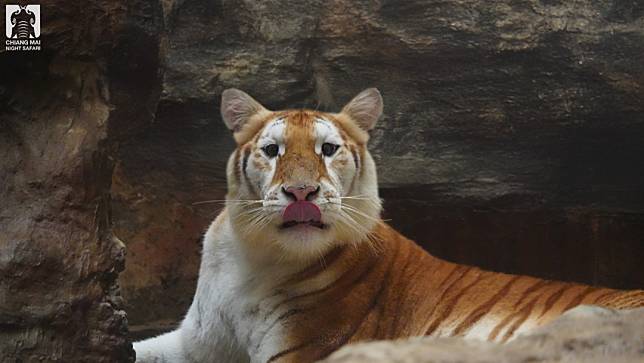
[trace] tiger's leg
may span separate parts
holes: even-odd
[[[225,324],[221,321],[205,321],[196,317],[195,310],[191,308],[179,329],[159,336],[135,343],[134,348],[136,352],[136,362],[151,363],[236,362],[242,363],[250,361],[248,355],[236,342],[227,330],[222,328]]]
[[[169,363],[174,362],[178,363],[187,362],[184,358],[180,335],[181,333],[179,329],[153,338],[134,343],[134,349],[136,353],[136,362],[149,363]]]

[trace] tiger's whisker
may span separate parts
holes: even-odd
[[[245,203],[252,204],[257,203],[264,202],[264,200],[228,200],[224,199],[222,200],[208,200],[196,202],[192,203],[192,205],[197,205],[213,203]]]

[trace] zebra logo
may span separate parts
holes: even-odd
[[[41,24],[40,23],[40,5],[24,5],[6,5],[6,37],[9,39],[36,39],[40,37]]]

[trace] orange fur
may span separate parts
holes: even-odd
[[[520,326],[529,319],[535,319],[538,325],[546,323],[564,312],[580,304],[592,304],[615,308],[631,308],[644,306],[644,291],[622,291],[485,271],[474,267],[455,264],[435,258],[382,222],[377,227],[374,234],[377,240],[381,241],[379,250],[376,254],[363,243],[357,249],[347,246],[331,252],[324,264],[313,263],[293,279],[292,283],[302,284],[326,270],[331,270],[336,278],[326,286],[299,296],[291,297],[281,303],[292,305],[289,310],[276,317],[290,329],[289,346],[272,357],[268,362],[306,362],[323,358],[343,345],[360,341],[401,338],[421,335],[440,336],[462,336],[485,316],[492,313],[499,321],[486,338],[503,342],[511,338]]]

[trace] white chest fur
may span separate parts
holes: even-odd
[[[282,278],[295,270],[292,265],[288,270],[281,265],[262,264],[257,261],[249,261],[242,251],[230,224],[226,218],[218,219],[211,226],[204,238],[204,245],[197,289],[191,306],[179,329],[161,336],[136,343],[137,362],[265,362],[283,346],[284,335],[277,317],[289,306],[282,306],[275,311],[274,307],[288,296],[287,292],[275,289]]]

